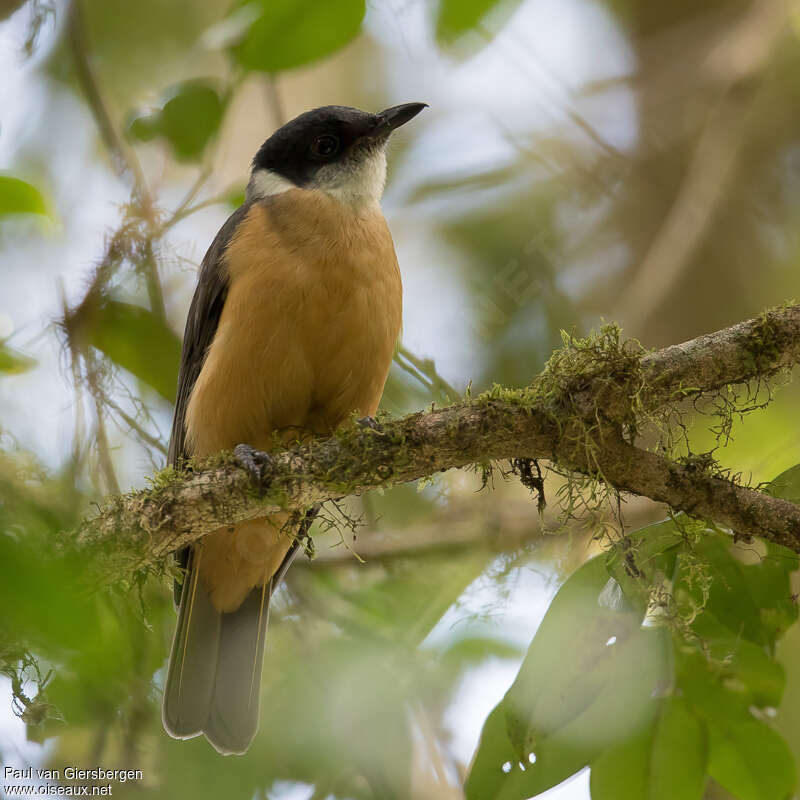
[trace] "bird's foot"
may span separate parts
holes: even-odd
[[[235,458],[241,467],[243,467],[248,474],[253,485],[259,491],[264,491],[264,482],[265,478],[270,472],[273,465],[273,459],[267,452],[255,449],[249,445],[243,443],[236,446],[233,452]]]
[[[374,417],[366,416],[357,420],[356,419],[356,424],[362,427],[377,431],[381,431],[381,425]]]

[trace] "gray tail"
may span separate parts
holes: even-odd
[[[218,752],[225,754],[240,754],[246,751],[258,728],[260,685],[272,582],[254,589],[236,611],[224,614],[214,608],[198,574],[195,559],[198,555],[197,550],[191,554],[181,594],[177,625],[170,656],[163,701],[163,723],[167,732],[175,738],[184,739],[203,734]]]
[[[208,593],[199,579],[198,559],[202,557],[202,550],[181,554],[179,562],[187,566],[180,597],[177,625],[170,655],[164,694],[162,716],[165,730],[174,738],[187,739],[203,734],[217,751],[223,754],[242,754],[247,750],[258,729],[260,689],[270,599],[297,554],[320,507],[316,505],[307,511],[298,532],[277,572],[264,586],[253,589],[239,608],[232,613],[223,613],[213,607]]]

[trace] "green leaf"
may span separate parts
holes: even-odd
[[[176,157],[181,160],[198,160],[211,140],[219,130],[224,111],[224,102],[212,84],[202,81],[190,81],[172,88],[166,101],[160,110],[133,120],[129,127],[130,135],[141,141],[149,141],[160,136],[168,141]]]
[[[662,631],[641,629],[641,615],[624,604],[617,582],[609,578],[603,557],[591,560],[572,575],[557,593],[532,643],[514,684],[487,720],[466,787],[468,799],[486,797],[522,800],[555,785],[586,765],[603,750],[648,725],[657,707],[650,697],[663,681],[666,667],[665,636]]]
[[[590,791],[592,800],[650,800],[649,788],[652,784],[649,762],[653,743],[653,728],[649,728],[605,751],[591,764]]]
[[[765,552],[755,563],[740,565],[749,592],[760,612],[760,623],[762,627],[764,640],[772,646],[798,618],[798,605],[793,596],[791,573],[800,566],[800,558],[798,554],[782,546],[769,542],[763,542]]]
[[[74,646],[76,642],[82,642],[83,628],[80,622],[85,603],[80,599],[78,591],[73,586],[71,591],[67,591],[70,564],[43,559],[40,553],[23,541],[19,543],[4,535],[0,535],[0,556],[6,573],[0,584],[0,601],[4,610],[3,621],[3,634],[19,641],[31,642],[52,648],[66,643]],[[4,514],[1,518],[4,524],[11,524]],[[26,603],[19,603],[20,597],[26,597]],[[61,613],[62,609],[68,609],[70,613],[66,614]]]
[[[732,725],[709,724],[709,741],[710,745],[709,774],[739,800],[785,800],[791,797],[796,784],[795,768],[791,753],[783,738],[766,724],[752,718],[741,720]]]
[[[742,800],[788,797],[794,784],[793,766],[783,739],[753,717],[753,710],[779,706],[786,676],[774,657],[775,642],[798,616],[789,579],[799,560],[796,554],[776,545],[760,541],[750,549],[734,544],[731,536],[703,523],[681,516],[628,534],[608,555],[588,562],[561,587],[533,641],[513,686],[487,719],[467,783],[467,797],[524,800],[550,788],[591,762],[592,800],[701,800],[708,773]],[[654,588],[660,590],[672,588],[672,601],[664,604],[666,627],[640,627]],[[769,755],[771,778],[765,782],[752,751],[747,759],[737,754],[751,732]],[[773,483],[775,491],[794,492],[795,474],[790,471]],[[669,698],[661,697],[666,686],[673,688]]]
[[[770,656],[764,648],[740,638],[705,639],[704,643],[709,658],[718,665],[719,673],[725,686],[733,690],[746,693],[748,703],[762,708],[779,706],[785,687],[785,674],[782,666]]]
[[[735,634],[739,634],[757,643],[764,642],[764,633],[761,628],[759,609],[749,592],[742,571],[742,565],[731,552],[731,539],[726,534],[709,534],[695,544],[690,553],[681,555],[679,562],[678,579],[676,583],[676,597],[682,589],[691,597],[690,604],[713,616]]]
[[[475,28],[489,16],[493,11],[501,10],[508,14],[519,4],[513,0],[440,0],[436,22],[436,37],[440,44],[449,44],[470,30]]]
[[[700,800],[704,791],[707,751],[705,726],[690,710],[682,699],[673,697],[663,701],[663,705],[654,733],[649,763],[650,784],[647,797],[651,800]]]
[[[27,371],[37,364],[35,360],[16,351],[0,343],[0,373],[11,374],[19,374]]]
[[[752,698],[745,689],[728,679],[726,666],[708,658],[701,652],[679,652],[678,683],[688,704],[707,724],[710,751],[708,773],[740,800],[776,800],[789,797],[795,784],[795,776],[793,760],[786,744],[779,734],[766,724],[754,718]]]
[[[719,724],[734,726],[743,720],[750,719],[750,698],[747,692],[727,681],[725,666],[710,660],[707,654],[696,649],[687,649],[676,650],[676,660],[677,684],[690,707],[705,720]]]
[[[505,712],[501,703],[491,712],[482,730],[480,744],[465,785],[465,800],[517,800],[531,797],[560,783],[587,765],[592,753],[581,740],[571,742],[569,736],[555,736],[544,741],[533,755],[520,756],[516,746],[509,735]]]
[[[793,596],[791,573],[800,567],[800,556],[788,548],[769,542],[762,542],[766,552],[755,563],[743,565],[742,571],[750,593],[761,610],[761,621],[768,632],[767,639],[773,644],[798,618],[798,605]],[[771,481],[766,488],[767,494],[800,504],[800,464],[788,469]]]
[[[30,184],[17,178],[6,175],[0,175],[0,217],[15,215],[28,214],[46,215],[47,211],[44,199],[40,192]]]
[[[680,698],[672,697],[661,701],[660,713],[652,726],[618,745],[607,750],[591,765],[591,800],[699,800],[703,797],[707,752],[706,735],[703,723],[694,715]]]
[[[117,301],[107,301],[93,311],[88,336],[89,344],[105,353],[110,359],[152,387],[167,400],[174,402],[181,347],[180,340],[164,321],[142,307]]]
[[[678,514],[675,518],[649,525],[632,532],[614,544],[606,557],[606,565],[609,573],[617,580],[625,594],[626,598],[644,612],[649,604],[651,587],[672,576],[680,546],[686,542],[686,527],[693,524],[684,514]]]
[[[602,688],[586,703],[585,707],[559,727],[545,734],[535,730],[522,737],[525,722],[536,728],[535,710],[531,719],[523,720],[523,709],[508,698],[512,690],[491,714],[483,730],[479,747],[466,787],[467,800],[490,797],[500,800],[526,800],[557,785],[593,761],[603,750],[628,740],[651,726],[659,706],[650,697],[664,678],[665,638],[661,632],[640,629],[601,670],[607,678]],[[551,688],[545,675],[545,691]],[[581,687],[576,684],[572,688],[579,693]]]
[[[244,68],[273,73],[292,68],[320,59],[343,47],[359,33],[366,9],[364,0],[251,0],[238,5],[258,10],[258,15],[232,50],[234,57]]]
[[[538,737],[548,735],[578,716],[597,696],[608,678],[597,666],[595,660],[599,652],[612,637],[623,633],[616,624],[615,611],[597,601],[609,581],[602,559],[592,559],[573,574],[557,593],[532,642],[518,675],[505,700],[511,724],[518,732],[514,738],[522,756],[529,737],[535,747]],[[625,614],[622,619],[629,634],[631,628],[638,627],[639,620]]]
[[[449,42],[476,26],[480,21],[494,6],[498,5],[499,0],[441,0],[436,21],[436,35],[438,40],[442,42]]]
[[[795,503],[800,503],[800,465],[795,465],[782,473],[770,482],[767,486],[765,490],[770,495],[794,502]]]
[[[798,566],[798,556],[786,548],[767,542],[759,542],[764,551],[754,563],[745,563],[737,557],[729,535],[708,530],[692,547],[684,548],[677,560],[674,595],[681,616],[694,619],[693,628],[699,635],[742,637],[756,644],[774,647],[775,642],[797,618],[798,608],[792,597],[790,574]],[[715,622],[727,629],[727,634],[717,628]]]

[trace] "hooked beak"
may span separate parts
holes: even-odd
[[[386,109],[376,115],[377,119],[376,126],[370,134],[370,138],[375,139],[387,138],[395,129],[403,125],[417,115],[426,107],[429,107],[427,103],[414,102],[399,105]]]

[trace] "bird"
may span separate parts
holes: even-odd
[[[403,285],[392,238],[380,205],[386,178],[387,144],[392,132],[418,115],[427,104],[413,101],[373,113],[345,106],[326,106],[307,111],[277,129],[255,154],[243,204],[224,222],[203,259],[185,327],[168,459],[173,467],[232,448],[244,466],[253,469],[255,454],[317,435],[329,435],[354,414],[370,421],[377,411],[401,329]],[[299,527],[287,512],[216,529],[177,555],[185,576],[175,587],[178,617],[165,678],[162,717],[166,732],[178,740],[203,735],[220,754],[244,754],[258,731],[260,686],[270,598],[295,555],[316,509],[310,509]]]

